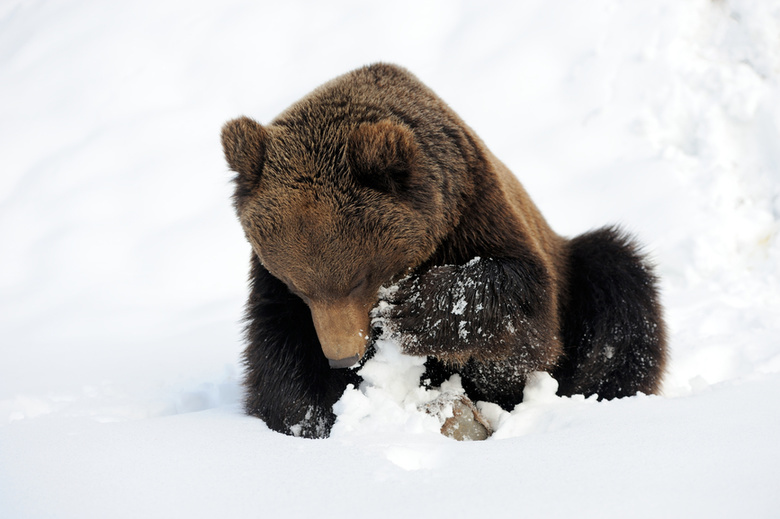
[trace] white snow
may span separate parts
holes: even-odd
[[[406,1],[378,3],[337,0],[330,2],[7,0],[0,8],[0,518],[243,517],[463,517],[777,517],[780,512],[780,411],[780,2],[776,0]],[[489,441],[457,443],[437,434],[438,421],[417,408],[435,395],[415,385],[422,361],[400,355],[390,342],[364,370],[365,384],[347,391],[337,406],[339,419],[329,440],[314,441],[278,435],[240,411],[241,322],[250,251],[230,206],[231,185],[218,141],[221,123],[243,113],[265,123],[311,89],[342,72],[379,60],[406,65],[450,104],[518,176],[557,232],[570,236],[614,222],[638,234],[659,268],[670,334],[671,359],[663,396],[639,396],[610,402],[555,396],[555,380],[536,374],[523,403],[510,413],[486,402],[479,407],[497,431]]]
[[[467,301],[463,297],[460,299],[454,304],[452,310],[451,308],[451,313],[455,315],[462,315],[465,310],[467,305],[468,305]]]

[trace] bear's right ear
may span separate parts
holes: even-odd
[[[347,153],[347,157],[351,171],[358,181],[367,186],[378,190],[397,194],[409,188],[414,176],[417,162],[418,148],[411,130],[405,126],[385,120],[374,123],[363,123],[353,130],[349,138]]]
[[[267,130],[257,122],[247,117],[241,117],[227,122],[223,127],[221,133],[221,140],[225,157],[230,169],[238,173],[236,180],[237,184],[254,184],[258,179],[263,166],[266,144],[268,136]]]

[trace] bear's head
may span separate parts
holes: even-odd
[[[229,167],[236,172],[234,205],[247,238],[262,265],[308,305],[324,355],[334,368],[352,366],[364,355],[370,331],[370,312],[377,301],[379,288],[427,261],[450,230],[443,194],[441,173],[429,165],[411,129],[399,121],[384,119],[368,122],[337,118],[320,118],[302,111],[297,119],[279,119],[265,127],[244,116],[229,122],[222,128],[222,144]]]

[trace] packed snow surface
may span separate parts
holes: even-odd
[[[780,4],[777,0],[598,0],[330,2],[5,0],[0,9],[0,518],[274,517],[778,517],[780,513]],[[614,222],[639,235],[659,269],[670,334],[671,360],[663,394],[600,402],[593,398],[555,396],[556,381],[542,373],[533,375],[523,403],[509,413],[488,402],[478,405],[497,432],[487,442],[456,442],[438,434],[438,421],[418,408],[437,395],[416,386],[423,360],[403,356],[392,341],[381,341],[379,354],[363,368],[365,382],[344,392],[331,439],[318,441],[282,436],[241,412],[241,318],[250,250],[230,207],[230,176],[221,154],[218,131],[225,120],[245,113],[265,123],[318,84],[374,60],[399,63],[414,72],[458,112],[522,181],[555,230],[568,237]],[[461,391],[457,376],[439,391]]]

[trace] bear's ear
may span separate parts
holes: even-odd
[[[222,127],[221,140],[225,157],[230,169],[238,173],[235,181],[239,184],[253,184],[258,180],[263,164],[268,133],[262,125],[247,117],[241,117],[228,122]]]
[[[353,130],[349,138],[347,154],[350,169],[361,184],[384,192],[397,193],[408,188],[414,174],[418,149],[413,134],[409,128],[389,121],[384,120],[374,123],[363,123]]]

